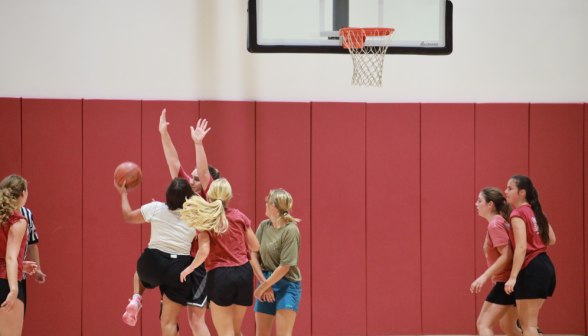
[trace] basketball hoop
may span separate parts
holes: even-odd
[[[354,71],[352,81],[352,85],[360,85],[381,87],[384,58],[390,42],[395,33],[395,29],[391,28],[341,28],[339,34],[342,38],[344,48],[349,50],[353,61]]]

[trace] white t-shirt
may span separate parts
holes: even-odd
[[[152,249],[157,249],[170,254],[186,255],[190,255],[191,245],[196,235],[196,230],[187,226],[180,217],[180,210],[170,211],[165,203],[159,202],[152,202],[141,207],[141,211],[145,221],[151,223],[151,235],[148,247]]]

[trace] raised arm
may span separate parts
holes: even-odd
[[[124,220],[128,223],[139,224],[146,222],[141,212],[141,209],[132,210],[128,198],[126,187],[126,182],[124,182],[122,186],[118,186],[115,180],[114,185],[117,190],[121,195],[121,204],[123,215]]]
[[[21,245],[27,228],[27,224],[25,219],[21,219],[10,227],[7,238],[6,256],[5,261],[6,262],[7,278],[9,285],[10,291],[5,301],[0,306],[5,312],[10,312],[13,308],[18,296],[18,259]]]
[[[166,109],[164,109],[160,117],[159,128],[160,133],[165,156],[172,179],[178,177],[179,170],[181,166],[178,155],[167,129],[167,127],[169,124],[166,120]]]
[[[196,128],[191,127],[191,135],[195,145],[196,155],[196,165],[197,169],[198,177],[200,181],[203,191],[207,189],[210,181],[210,174],[208,168],[208,164],[205,151],[203,145],[203,140],[206,135],[210,130],[210,128],[206,129],[208,124],[207,119],[199,119]]]

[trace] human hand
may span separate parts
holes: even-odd
[[[10,291],[5,301],[0,305],[0,309],[6,313],[10,313],[14,306],[16,302],[18,294],[18,291]]]
[[[122,185],[118,185],[116,181],[114,181],[114,185],[118,192],[122,195],[127,193],[126,186],[126,181],[124,181]]]
[[[185,270],[181,272],[180,277],[180,279],[182,283],[186,281],[186,277],[194,271],[194,270],[195,269],[190,266],[185,269]]]
[[[516,278],[514,279],[510,278],[505,284],[505,290],[506,294],[510,295],[514,290],[514,286],[516,285]]]
[[[36,272],[36,282],[40,283],[40,284],[45,282],[46,274],[44,274],[39,268]]]
[[[166,120],[166,109],[163,109],[162,113],[160,117],[159,125],[159,129],[160,133],[164,133],[167,132],[167,127],[169,124]]]
[[[275,300],[274,292],[272,287],[270,287],[263,293],[261,297],[263,299],[260,301],[270,302],[274,302]]]
[[[197,128],[191,127],[191,136],[194,142],[198,144],[202,143],[202,141],[206,135],[210,130],[210,128],[206,129],[209,122],[205,119],[199,119],[199,120],[196,127]]]
[[[479,293],[484,284],[488,279],[488,277],[484,274],[477,279],[473,282],[470,288],[470,291],[473,293]]]
[[[36,262],[30,261],[24,261],[23,264],[23,272],[29,275],[33,275],[37,270],[37,266]]]

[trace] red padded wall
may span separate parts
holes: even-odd
[[[27,313],[24,325],[24,333],[30,335],[47,335],[48,329],[52,335],[81,335],[82,297],[82,100],[22,99],[22,135],[23,175],[29,182],[30,195],[26,205],[32,211],[39,238],[40,259],[43,272],[48,275],[45,284],[38,284],[30,276],[27,282]]]
[[[421,104],[421,228],[422,278],[422,334],[475,334],[475,298],[469,291],[469,287],[474,278],[474,199],[474,104]]]
[[[583,269],[584,265],[577,260],[583,253],[583,215],[583,126],[584,122],[583,104],[531,104],[530,115],[530,175],[538,192],[543,210],[554,230],[557,240],[557,244],[547,250],[554,264],[557,276],[557,287],[553,297],[547,300],[541,309],[539,325],[546,334],[581,334],[585,332],[584,316],[585,303],[582,295],[584,288]]]
[[[0,163],[0,180],[11,174],[21,174],[21,163],[22,159],[21,154],[21,98],[0,98],[0,125],[2,125],[2,130],[3,134],[2,139],[3,144],[0,148],[0,155],[3,159]]]
[[[113,186],[113,176],[115,168],[121,163],[127,161],[141,163],[141,101],[84,100],[83,107],[83,286],[82,325],[83,335],[140,335],[141,331],[140,325],[130,327],[122,322],[122,316],[129,299],[133,293],[133,275],[136,270],[136,263],[141,251],[141,225],[125,223],[122,216],[120,196]],[[134,210],[141,206],[141,187],[129,192],[129,199]]]
[[[421,335],[420,206],[420,104],[367,104],[366,164],[367,258],[367,335]]]
[[[305,336],[311,335],[311,249],[310,196],[310,169],[311,137],[310,130],[310,103],[257,102],[256,107],[256,194],[255,198],[256,210],[256,225],[267,218],[265,214],[265,198],[271,189],[283,188],[292,195],[294,202],[292,215],[302,220],[298,224],[301,236],[301,247],[299,259],[299,265],[302,275],[302,296],[294,328],[293,334]]]
[[[366,251],[365,182],[365,103],[312,103],[312,166],[311,195],[312,241],[312,335],[366,335]]]
[[[233,193],[233,198],[230,203],[230,207],[238,209],[246,215],[255,224],[255,102],[200,101],[200,117],[208,120],[211,130],[203,141],[209,163],[219,169],[221,176],[227,178],[231,185]],[[252,306],[244,318],[242,329],[244,335],[255,335],[255,324]],[[214,330],[209,314],[207,322],[209,329]]]
[[[507,182],[511,176],[518,174],[528,175],[528,150],[529,146],[528,127],[529,104],[476,104],[475,123],[475,179],[474,202],[481,190],[487,187],[496,187],[504,192]],[[488,268],[483,248],[487,232],[488,222],[485,218],[479,217],[474,207],[475,215],[475,244],[476,266],[475,279],[483,274]],[[476,319],[479,314],[487,296],[493,287],[490,278],[480,293],[476,295]],[[494,331],[499,334],[504,334],[498,325]]]
[[[190,126],[196,126],[198,119],[198,101],[142,101],[142,171],[143,175],[142,188],[142,199],[144,204],[149,203],[154,199],[165,203],[165,191],[171,180],[171,176],[165,158],[158,128],[161,112],[165,107],[168,124],[168,131],[171,137],[181,162],[186,172],[191,173],[195,167],[195,148],[190,135]],[[147,290],[143,298],[142,321],[142,336],[161,335],[159,316],[161,295],[159,289]],[[184,333],[190,334],[191,332],[188,322],[186,308],[184,308],[180,316],[180,330]],[[149,224],[143,224],[142,229],[142,249],[147,248],[151,232]],[[209,328],[214,329],[211,324]]]

